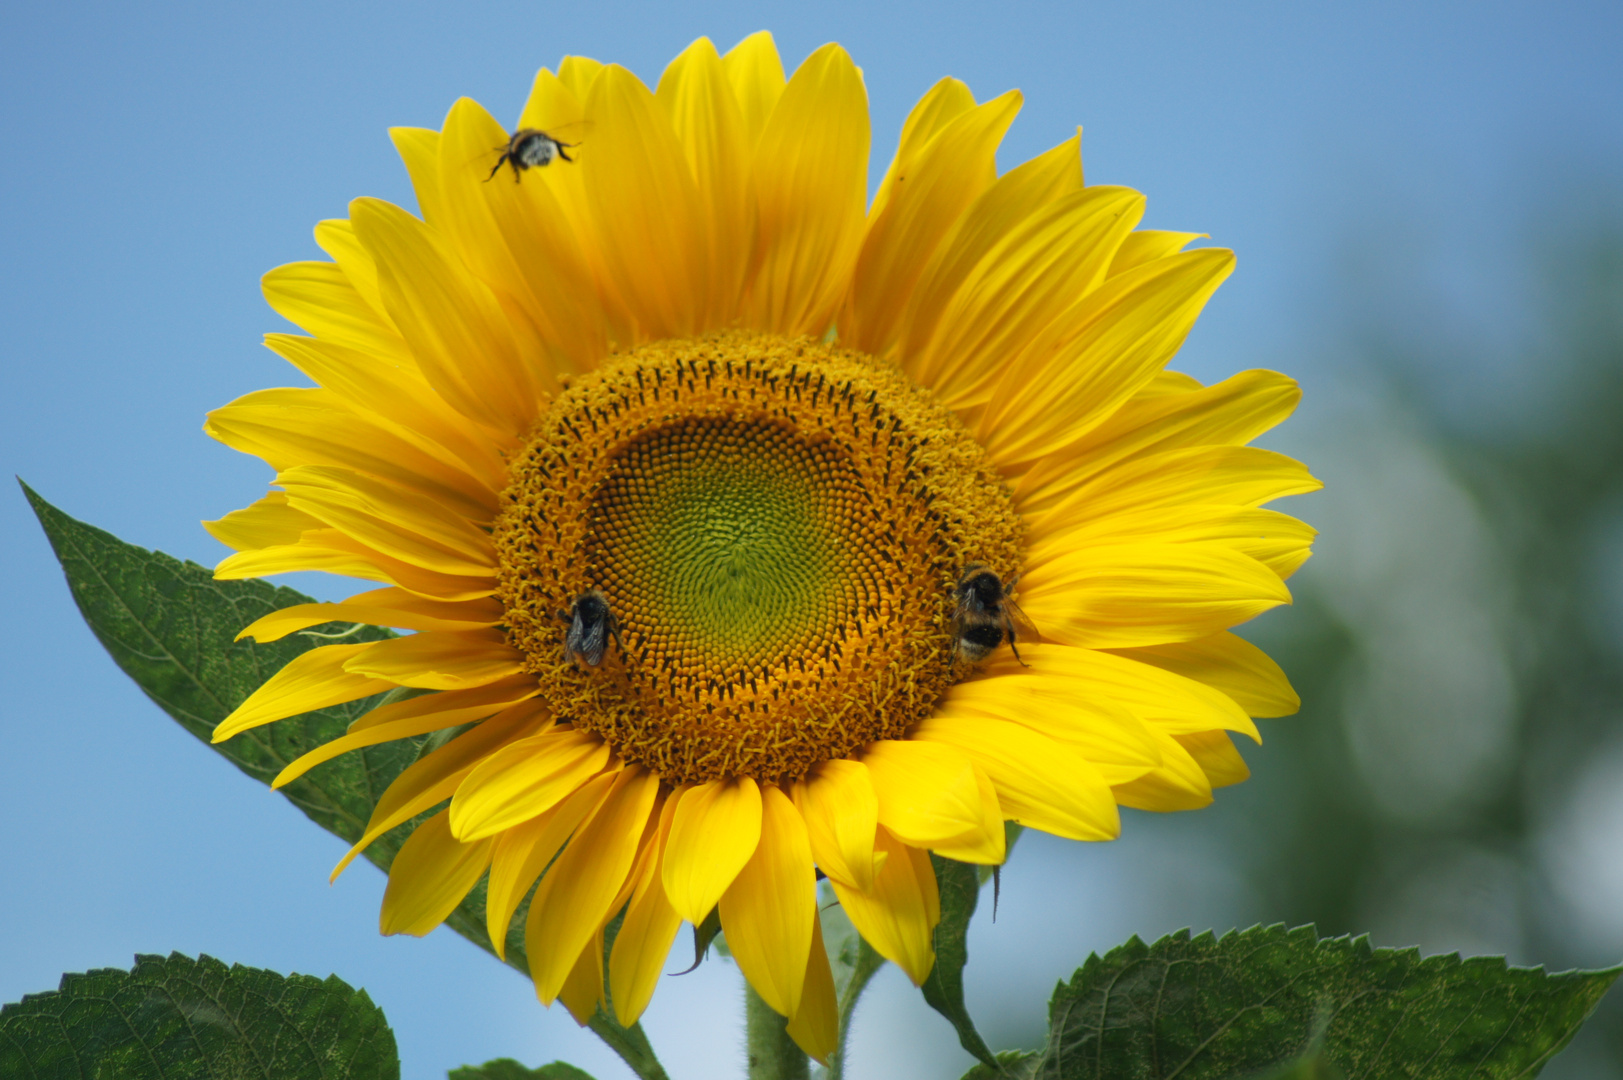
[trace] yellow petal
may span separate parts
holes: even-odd
[[[449,407],[412,366],[324,341],[292,335],[270,334],[265,337],[265,345],[323,387],[342,398],[349,407],[431,455],[451,463],[481,481],[489,489],[496,492],[507,484],[505,453],[517,448],[517,442],[492,438],[490,433]]]
[[[470,630],[491,626],[502,620],[501,602],[489,598],[452,603],[428,600],[393,587],[360,594],[340,603],[314,603],[294,605],[258,619],[238,634],[235,640],[252,639],[262,644],[276,641],[294,632],[325,623],[357,623],[411,630]]]
[[[348,728],[348,733],[358,733],[371,728],[430,714],[445,714],[449,721],[447,726],[454,726],[469,722],[535,696],[539,690],[533,675],[521,675],[474,688],[439,692],[421,695],[379,706],[353,721]]]
[[[465,471],[452,467],[350,409],[338,396],[324,389],[274,389],[254,392],[209,413],[203,431],[231,448],[260,457],[278,471],[301,465],[337,466],[366,473],[451,509],[473,521],[488,522],[494,518],[498,501],[496,491]]]
[[[948,405],[960,408],[984,399],[997,379],[1006,387],[1014,377],[1008,361],[1033,347],[1041,348],[1058,317],[1100,282],[1119,243],[1143,215],[1144,197],[1128,188],[1097,186],[1060,199],[1026,218],[993,248],[967,278],[943,312],[929,345],[910,367],[917,379],[936,391]],[[1063,388],[1049,385],[1050,394]]]
[[[381,289],[387,309],[423,375],[447,403],[470,418],[502,434],[522,435],[541,412],[544,387],[515,344],[506,314],[490,290],[464,269],[430,227],[388,202],[363,197],[349,204],[357,235],[377,261]]]
[[[1212,802],[1212,789],[1206,774],[1178,739],[1163,732],[1157,732],[1163,743],[1162,765],[1129,783],[1113,787],[1114,796],[1120,805],[1156,812],[1171,812],[1203,808]]]
[[[1300,700],[1283,671],[1266,653],[1245,639],[1225,631],[1205,638],[1119,651],[1120,655],[1159,667],[1223,691],[1252,717],[1276,717],[1292,715],[1300,709]]]
[[[201,522],[212,537],[237,551],[251,550],[297,543],[305,531],[323,528],[319,520],[288,506],[286,493],[278,491],[272,491],[249,507],[229,513],[219,520]]]
[[[1056,202],[1083,191],[1079,135],[1001,176],[971,204],[932,256],[910,298],[902,332],[900,358],[910,373],[921,359],[947,306],[987,255],[1015,229]]]
[[[682,920],[666,897],[661,879],[663,852],[676,806],[675,799],[666,798],[657,832],[651,840],[651,857],[639,860],[637,881],[614,945],[609,966],[609,977],[616,1017],[622,1025],[628,1027],[636,1022],[649,1003]]]
[[[871,891],[858,890],[829,879],[843,909],[861,935],[880,955],[897,964],[916,986],[927,978],[934,962],[933,931],[939,919],[939,892],[927,853],[905,845],[881,826],[876,839],[876,850],[885,856]]]
[[[499,957],[504,958],[509,924],[523,897],[582,823],[596,813],[617,779],[618,771],[608,771],[592,778],[551,810],[497,836],[485,903],[487,931]]]
[[[772,35],[766,31],[761,31],[744,38],[722,58],[723,69],[734,91],[739,107],[747,145],[752,149],[758,143],[770,117],[783,93],[787,81]]]
[[[1034,673],[1001,675],[964,681],[951,688],[943,698],[937,714],[953,716],[971,714],[1009,720],[1074,746],[1097,770],[1108,785],[1127,782],[1160,764],[1159,740],[1149,726],[1130,710],[1106,698],[1081,692],[1074,680]]]
[[[563,1002],[577,1024],[584,1027],[601,1006],[606,1004],[602,966],[603,954],[605,950],[604,932],[601,927],[590,939],[582,950],[559,992],[558,998]]]
[[[635,765],[622,771],[600,808],[578,832],[536,889],[526,922],[526,950],[538,997],[545,1005],[554,1001],[582,948],[613,914],[610,908],[634,862],[659,786],[658,777]]]
[[[1309,558],[1317,531],[1302,521],[1276,511],[1220,505],[1185,505],[1164,505],[1151,511],[1120,514],[1058,526],[1051,518],[1044,523],[1050,527],[1033,530],[1026,560],[1028,572],[1052,560],[1088,548],[1138,543],[1171,544],[1216,543],[1261,563],[1282,580],[1287,579]]]
[[[596,240],[610,278],[645,337],[653,338],[690,335],[700,329],[709,305],[710,255],[700,195],[668,116],[637,77],[618,65],[608,65],[595,82],[585,108],[591,132],[591,153],[581,161]]]
[[[332,527],[305,531],[296,542],[240,552],[219,562],[213,574],[217,580],[235,580],[294,571],[322,571],[395,585],[425,598],[447,601],[471,600],[492,595],[495,590],[493,567],[474,575],[444,574],[386,556]]]
[[[273,675],[215,727],[211,741],[219,743],[241,732],[291,716],[370,696],[394,688],[394,682],[364,673],[351,673],[344,665],[361,653],[373,647],[372,643],[321,646],[300,654]]]
[[[603,63],[591,58],[573,55],[564,57],[560,65],[559,78],[580,100],[585,101],[606,67]]]
[[[1024,726],[992,719],[934,716],[914,727],[913,738],[943,744],[969,756],[993,781],[1005,816],[1033,828],[1070,839],[1087,840],[1111,840],[1120,832],[1119,816],[1108,786],[1099,774],[1075,749]]]
[[[451,828],[459,840],[470,841],[512,828],[553,808],[609,763],[610,747],[596,734],[575,730],[554,730],[507,745],[475,768],[459,787],[451,805]]]
[[[920,153],[938,134],[956,119],[976,107],[974,96],[965,83],[955,78],[943,77],[922,96],[904,121],[898,142],[898,148],[876,190],[868,215],[870,224],[882,211],[898,186],[904,186],[913,174],[913,164]],[[995,179],[995,161],[992,175],[989,179]]]
[[[444,232],[475,274],[522,314],[509,321],[526,362],[536,370],[535,383],[550,387],[558,374],[590,370],[606,353],[605,334],[589,267],[574,229],[547,185],[535,174],[508,182],[506,175],[492,175],[490,168],[509,136],[500,124],[477,103],[464,97],[450,109],[439,148],[438,167],[445,208]],[[574,166],[561,160],[553,164],[560,170]]]
[[[926,848],[974,833],[983,837],[984,862],[1002,861],[1002,820],[994,807],[989,818],[969,759],[948,746],[910,740],[873,742],[863,750],[862,764],[867,768],[878,803],[878,822],[908,845]]]
[[[794,74],[769,118],[756,148],[755,165],[759,216],[758,247],[759,268],[749,296],[749,325],[790,336],[823,334],[830,326],[847,285],[862,234],[870,136],[867,96],[860,74],[843,48],[831,43],[812,53]]]
[[[662,880],[669,902],[682,917],[697,926],[706,918],[756,849],[761,833],[761,793],[755,781],[744,776],[732,780],[707,782],[671,795],[678,800],[662,862]]]
[[[769,784],[761,788],[762,811],[760,840],[753,854],[719,901],[721,920],[726,932],[729,950],[746,978],[767,1004],[785,1016],[793,1016],[799,1008],[816,920],[816,884],[811,852],[804,823],[788,797],[777,786]]]
[[[942,856],[962,862],[983,865],[1001,865],[1006,859],[1006,835],[1002,825],[1005,817],[996,787],[987,773],[971,760],[971,768],[976,782],[981,804],[980,822],[976,826],[957,837],[934,842],[930,850]]]
[[[280,471],[276,482],[287,491],[288,504],[390,556],[440,573],[469,575],[490,572],[495,565],[495,548],[487,532],[452,510],[389,483],[349,469],[326,466],[304,465]]]
[[[1083,437],[1041,461],[1020,477],[1016,486],[1015,505],[1024,514],[1051,507],[1077,487],[1118,463],[1168,451],[1206,445],[1243,445],[1289,416],[1302,396],[1297,381],[1271,371],[1253,370],[1240,373],[1211,387],[1171,394],[1155,391],[1148,385]]]
[[[1192,756],[1206,775],[1213,789],[1240,783],[1249,777],[1249,770],[1228,733],[1221,730],[1173,736]]]
[[[443,811],[419,825],[398,852],[391,866],[380,915],[380,931],[385,935],[403,933],[422,937],[440,925],[457,907],[490,865],[491,840],[465,844],[456,840],[450,833]]]
[[[1234,268],[1233,253],[1223,249],[1205,249],[1157,261],[1112,279],[1056,316],[1004,370],[977,427],[983,446],[1004,467],[1042,457],[1072,443],[1119,408],[1165,366],[1183,342],[1207,300]]]
[[[818,865],[825,873],[859,889],[872,889],[874,869],[874,838],[878,821],[878,802],[866,765],[849,760],[831,760],[821,764],[806,778],[796,783],[793,790],[794,800],[806,824],[812,853]]]
[[[384,312],[373,309],[336,264],[321,262],[299,262],[276,268],[262,276],[262,292],[270,306],[280,315],[321,340],[409,364],[414,364],[408,347]]]
[[[1149,455],[1110,469],[1075,490],[1051,508],[1027,516],[1037,533],[1044,533],[1117,515],[1148,513],[1172,507],[1195,505],[1224,505],[1254,507],[1277,498],[1314,491],[1323,485],[1299,462],[1272,451],[1247,446],[1201,446]]]
[[[1291,600],[1289,591],[1279,577],[1263,564],[1220,543],[1143,543],[1083,548],[1051,559],[1030,571],[1021,581],[1021,606],[1046,639],[1089,648],[1123,648],[1191,640],[1213,634]]]
[[[710,258],[709,304],[700,322],[706,326],[729,326],[737,317],[752,254],[755,211],[752,166],[753,149],[739,105],[716,49],[707,38],[700,38],[668,65],[654,94],[667,113],[678,144],[684,151],[702,209],[699,230],[706,233]]]
[[[514,690],[501,695],[506,701],[454,708],[422,709],[394,720],[375,724],[359,730],[353,730],[301,756],[281,771],[272,782],[272,788],[279,788],[301,776],[312,768],[351,750],[437,731],[482,719],[511,704],[516,704]],[[425,700],[420,698],[394,704],[399,705],[420,704]],[[532,686],[524,696],[532,696],[537,690]]]
[[[874,355],[885,355],[899,336],[901,319],[909,296],[933,253],[965,210],[996,178],[995,153],[1023,100],[1015,90],[958,115],[923,146],[910,150],[904,143],[872,210],[853,276],[848,317],[842,320],[841,340]]]
[[[586,130],[584,102],[591,80],[581,81],[584,70],[579,58],[567,58],[561,68],[583,87],[579,93],[546,68],[538,70],[518,124],[518,129],[533,129],[553,134],[563,142],[570,143],[569,154],[577,163],[592,152]],[[569,163],[558,161],[543,169],[530,169],[521,182],[511,185],[516,191],[537,196],[536,212],[543,212],[545,207],[555,206],[572,232],[584,246],[591,230],[581,169],[560,167]],[[600,275],[601,257],[588,245],[583,251],[596,276]],[[592,78],[602,65],[596,65]]]
[[[389,680],[397,685],[439,690],[452,690],[484,685],[518,674],[523,671],[523,656],[506,642],[504,633],[498,629],[468,632],[423,632],[376,643],[346,661],[346,671]]]
[[[1022,648],[1023,665],[1010,657],[1000,657],[984,667],[988,675],[1038,674],[1072,681],[1077,698],[1094,697],[1112,701],[1130,710],[1147,722],[1173,735],[1220,729],[1242,732],[1259,742],[1256,726],[1232,698],[1207,685],[1160,668],[1106,652],[1043,642]]]
[[[439,226],[445,221],[445,212],[441,189],[438,164],[441,133],[428,129],[405,127],[394,127],[389,130],[390,138],[408,171],[418,203],[421,220]]]
[[[819,921],[813,920],[813,938],[798,1010],[787,1024],[787,1032],[800,1048],[825,1067],[838,1042],[838,1006],[835,987]]]
[[[330,877],[335,880],[356,856],[366,849],[378,836],[450,798],[461,779],[483,758],[506,743],[532,734],[551,722],[549,713],[536,702],[525,700],[484,721],[413,763],[395,779],[378,799],[363,835],[334,868]]]
[[[375,261],[356,236],[351,222],[346,219],[328,219],[317,223],[314,234],[317,244],[334,260],[350,283],[374,311],[380,313],[384,310]]]
[[[1135,268],[1151,261],[1177,253],[1196,239],[1203,238],[1206,234],[1161,231],[1157,230],[1138,230],[1126,237],[1111,263],[1109,277]]]

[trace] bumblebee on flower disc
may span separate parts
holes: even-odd
[[[1018,580],[1018,576],[1005,586],[996,573],[982,563],[967,566],[954,588],[957,603],[954,614],[955,654],[966,662],[977,663],[984,659],[1006,640],[1017,659],[1015,614],[1029,627],[1029,623],[1009,596],[1007,591]]]
[[[565,151],[578,144],[561,141],[545,131],[533,128],[521,128],[514,132],[506,145],[494,148],[501,151],[501,155],[486,178],[486,182],[493,178],[504,164],[511,166],[516,182],[521,181],[523,171],[533,167],[545,167],[557,158],[569,163],[574,161]]]
[[[593,667],[602,663],[610,636],[623,651],[624,647],[619,637],[617,623],[601,590],[591,589],[577,598],[569,613],[559,612],[560,617],[569,619],[570,625],[565,637],[565,655],[571,661],[580,661]]]

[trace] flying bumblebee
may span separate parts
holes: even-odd
[[[624,646],[619,637],[617,623],[609,607],[606,597],[600,590],[591,589],[576,599],[569,613],[560,612],[559,617],[568,619],[570,625],[565,637],[564,648],[567,660],[578,661],[594,667],[602,663],[610,636],[624,653]]]
[[[502,153],[486,179],[486,183],[494,177],[504,164],[511,166],[516,182],[522,180],[522,172],[533,167],[545,167],[557,158],[569,163],[574,161],[565,151],[578,144],[563,142],[544,131],[533,128],[521,128],[514,132],[506,144],[495,148]]]
[[[976,563],[967,567],[954,588],[956,606],[954,614],[955,654],[968,663],[977,663],[988,657],[1005,639],[1022,665],[1016,645],[1016,616],[1024,625],[1031,625],[1007,593],[1017,580],[1018,576],[1006,586],[988,566]]]

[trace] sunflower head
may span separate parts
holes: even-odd
[[[1296,384],[1271,372],[1246,372],[1209,388],[1165,369],[1233,259],[1186,234],[1136,230],[1144,199],[1127,188],[1084,185],[1077,138],[999,176],[993,156],[1021,101],[1015,92],[978,104],[963,83],[943,79],[915,107],[875,197],[867,199],[869,123],[861,75],[838,45],[824,46],[788,78],[764,33],[723,55],[700,39],[650,89],[623,68],[576,57],[540,74],[512,130],[463,99],[438,131],[395,129],[420,213],[364,198],[316,232],[331,261],[286,265],[264,279],[270,304],[306,332],[267,340],[317,385],[252,394],[209,415],[208,432],[277,470],[271,494],[209,527],[233,549],[218,577],[323,569],[379,585],[342,603],[298,605],[245,629],[261,642],[334,620],[410,631],[386,642],[326,645],[304,653],[220,724],[216,739],[321,706],[411,687],[284,772],[278,784],[355,747],[446,731],[385,792],[354,855],[382,833],[431,810],[392,864],[382,929],[426,934],[485,879],[485,920],[500,949],[526,896],[525,947],[538,994],[584,1018],[607,1001],[627,1025],[646,1007],[679,924],[718,913],[743,974],[814,1057],[835,1045],[833,983],[815,911],[820,872],[866,940],[920,983],[929,973],[939,904],[928,852],[980,864],[1002,861],[1006,819],[1079,840],[1116,836],[1119,808],[1192,809],[1247,773],[1228,735],[1297,704],[1278,667],[1228,628],[1289,599],[1283,581],[1306,558],[1313,531],[1261,504],[1317,485],[1295,461],[1246,445],[1295,407]]]
[[[494,532],[508,640],[520,649],[545,698],[635,762],[680,785],[745,776],[787,787],[824,761],[847,757],[874,740],[903,738],[961,673],[953,653],[953,582],[968,562],[996,563],[1014,572],[1022,553],[1020,521],[996,468],[962,423],[892,365],[827,344],[736,330],[636,347],[572,382],[556,397],[513,464]],[[573,663],[562,645],[575,599],[600,591],[618,625],[620,647],[602,667]]]

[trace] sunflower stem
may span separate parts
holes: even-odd
[[[851,1020],[858,1000],[872,978],[886,962],[865,939],[859,938],[857,958],[850,977],[843,989],[839,1003],[839,1022],[837,1047],[831,1058],[826,1080],[842,1080]]]
[[[787,1020],[769,1005],[746,982],[745,999],[749,1080],[809,1080],[809,1057],[800,1049],[787,1032]]]

